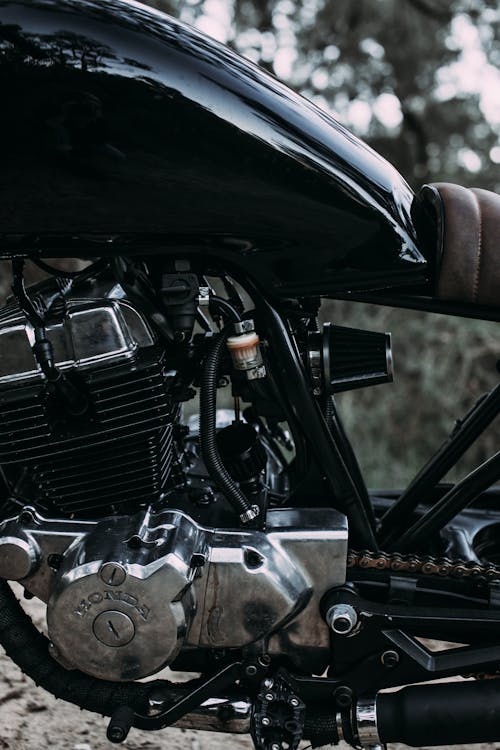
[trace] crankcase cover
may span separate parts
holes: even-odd
[[[90,535],[72,545],[65,556],[56,584],[48,603],[47,618],[49,634],[54,646],[53,655],[64,664],[103,679],[122,681],[138,679],[156,672],[174,659],[181,647],[195,606],[194,593],[191,587],[194,571],[191,565],[191,558],[198,544],[195,530],[184,517],[178,517],[179,525],[163,527],[158,538],[146,538],[126,517],[106,519]]]

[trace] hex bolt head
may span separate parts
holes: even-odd
[[[263,683],[264,687],[267,689],[269,689],[273,687],[273,680],[270,678],[266,678]]]
[[[289,701],[290,705],[295,708],[299,706],[299,702],[298,698],[294,697],[291,697]]]
[[[326,622],[335,634],[343,636],[346,636],[352,633],[358,622],[358,616],[356,611],[352,605],[339,603],[329,608],[326,615]]]
[[[245,667],[245,673],[247,677],[254,677],[257,673],[257,667],[252,664]]]
[[[270,719],[267,717],[263,717],[261,721],[261,724],[264,726],[269,726],[270,724]]]
[[[269,702],[273,701],[274,699],[274,695],[272,693],[268,693],[265,695],[265,699]]]
[[[400,659],[398,652],[394,650],[388,650],[383,652],[381,656],[381,661],[384,666],[388,669],[393,668],[399,663]]]

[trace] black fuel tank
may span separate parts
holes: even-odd
[[[267,291],[279,295],[329,294],[339,290],[369,289],[422,281],[426,264],[418,249],[410,212],[413,193],[395,169],[328,115],[222,45],[186,25],[136,3],[112,0],[0,0],[1,159],[0,254],[5,257],[20,250],[47,256],[156,253],[213,256],[240,273],[247,273]]]

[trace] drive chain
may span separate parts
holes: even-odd
[[[477,562],[425,555],[377,552],[366,550],[362,551],[348,550],[347,568],[369,569],[379,571],[404,572],[412,574],[445,577],[483,579],[487,581],[500,580],[500,567],[490,563],[482,564]]]

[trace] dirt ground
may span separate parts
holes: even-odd
[[[36,686],[2,653],[0,657],[0,750],[80,750],[110,750],[117,747],[107,741],[105,736],[107,720],[101,717],[54,698]],[[229,750],[252,750],[253,746],[251,739],[245,735],[231,736],[222,734],[178,729],[168,729],[158,733],[153,733],[132,729],[127,740],[121,747],[133,750]],[[25,605],[39,629],[44,629],[44,606],[39,602],[34,600]],[[493,745],[474,745],[475,750],[492,750]],[[339,750],[348,750],[349,746],[343,743],[338,746]],[[400,750],[403,746],[393,745],[389,750]],[[464,746],[455,746],[456,750]]]

